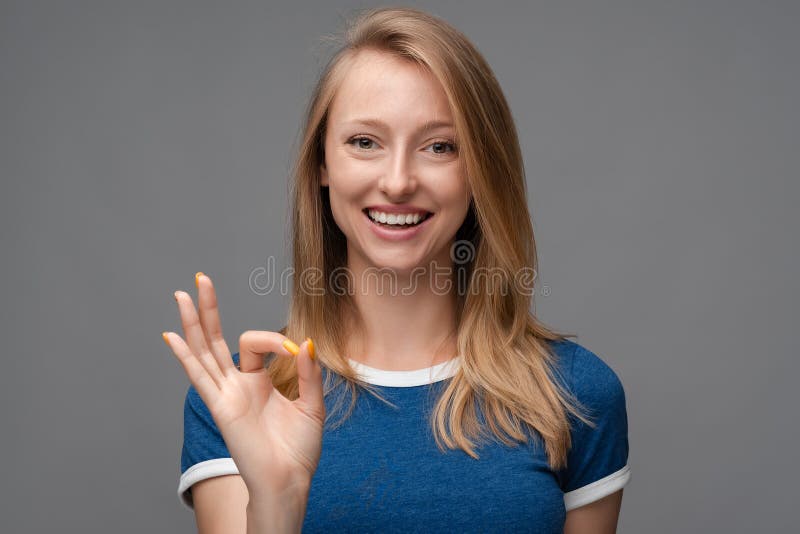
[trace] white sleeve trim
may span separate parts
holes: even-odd
[[[566,511],[583,506],[607,496],[624,487],[630,479],[630,466],[626,464],[625,466],[616,472],[594,482],[577,489],[564,493],[564,499]]]
[[[598,500],[624,487],[630,479],[630,466],[626,464],[623,468],[601,479],[587,485],[564,494],[565,510],[569,511]],[[180,477],[178,492],[179,499],[188,509],[193,509],[193,504],[190,489],[192,485],[202,480],[219,476],[239,474],[239,471],[232,458],[218,458],[197,463],[185,471]]]
[[[179,485],[177,493],[180,500],[188,508],[193,510],[193,503],[190,489],[192,485],[202,480],[214,477],[226,475],[239,474],[239,471],[232,458],[218,458],[197,463],[188,468],[180,477]]]

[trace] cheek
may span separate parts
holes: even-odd
[[[370,166],[352,158],[346,154],[335,152],[328,157],[328,164],[329,186],[337,191],[340,196],[349,196],[357,194],[369,185],[370,178],[375,171],[370,172]]]
[[[451,210],[456,211],[465,211],[469,204],[469,188],[463,173],[460,167],[455,167],[439,173],[432,182],[433,186],[433,190],[439,199],[441,204]]]
[[[327,158],[328,190],[333,217],[336,222],[343,230],[351,225],[350,221],[355,213],[354,209],[358,207],[369,192],[370,183],[368,174],[363,167],[355,163],[345,155],[333,153]]]
[[[441,208],[445,211],[447,220],[442,222],[444,223],[448,233],[454,234],[463,223],[468,214],[471,199],[469,186],[463,174],[457,172],[452,174],[448,175],[447,179],[442,179],[436,190]]]

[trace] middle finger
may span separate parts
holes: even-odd
[[[195,306],[190,295],[183,291],[176,291],[174,296],[177,301],[182,324],[187,344],[200,361],[203,366],[209,373],[219,387],[224,379],[223,374],[218,364],[212,355],[206,342]]]
[[[199,271],[195,277],[198,290],[198,304],[200,320],[206,341],[222,371],[226,375],[235,369],[230,351],[225,341],[222,330],[218,307],[218,302],[213,284],[209,276]]]

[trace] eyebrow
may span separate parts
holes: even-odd
[[[388,130],[389,128],[388,124],[381,120],[376,118],[362,118],[345,122],[345,125],[354,125],[369,126]],[[439,128],[454,127],[452,123],[448,121],[443,121],[431,120],[423,124],[416,132],[422,133]]]

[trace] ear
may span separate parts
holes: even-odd
[[[329,184],[328,173],[326,167],[324,163],[323,162],[320,166],[320,184],[323,186],[327,187]]]

